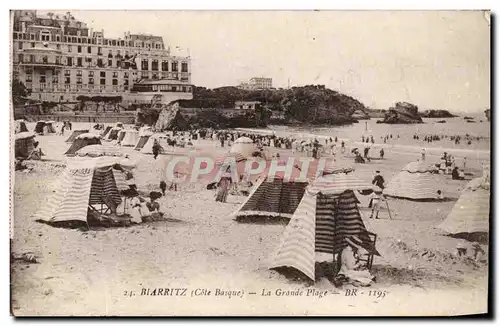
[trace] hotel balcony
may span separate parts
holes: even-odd
[[[48,68],[54,68],[59,69],[63,67],[63,64],[59,62],[48,60],[24,60],[19,62],[19,65],[23,67],[47,69]]]

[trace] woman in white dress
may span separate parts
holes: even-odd
[[[341,254],[341,266],[340,270],[338,274],[343,275],[349,279],[349,280],[358,282],[365,286],[371,284],[374,278],[367,269],[364,269],[356,257],[356,253],[357,249],[351,245],[349,245],[345,248],[344,248]]]

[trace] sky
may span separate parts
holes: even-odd
[[[71,11],[76,19],[87,22],[93,29],[104,29],[105,37],[120,37],[127,31],[134,33],[147,33],[162,36],[166,44],[171,46],[173,54],[190,54],[192,63],[192,84],[211,88],[236,84],[257,76],[271,77],[275,87],[281,87],[320,84],[354,97],[371,108],[386,109],[399,101],[407,101],[417,105],[422,109],[444,109],[457,112],[481,112],[490,107],[490,25],[483,12],[479,11]],[[67,12],[55,10],[59,14]]]

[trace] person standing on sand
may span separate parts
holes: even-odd
[[[385,199],[382,193],[382,189],[381,188],[376,186],[374,191],[370,196],[370,201],[369,208],[371,204],[372,211],[371,212],[370,219],[373,218],[374,213],[375,215],[375,219],[378,219],[379,212],[380,210],[380,206],[381,204]]]
[[[345,152],[345,143],[343,140],[341,143],[341,151],[343,155]]]
[[[385,153],[383,148],[381,148],[380,151],[380,158],[383,159],[384,157],[384,155]]]
[[[426,154],[425,149],[422,149],[421,153],[421,157],[422,161],[425,161],[425,158]]]
[[[383,190],[385,187],[384,185],[385,181],[383,177],[384,176],[381,176],[381,175],[379,170],[375,171],[375,175],[372,181],[372,184]]]

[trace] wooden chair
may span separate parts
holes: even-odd
[[[370,270],[372,266],[374,257],[373,253],[365,253],[367,254],[358,255],[358,260],[361,262],[365,263],[366,268]],[[377,238],[376,234],[371,232],[367,232],[370,239],[370,247],[375,248]]]

